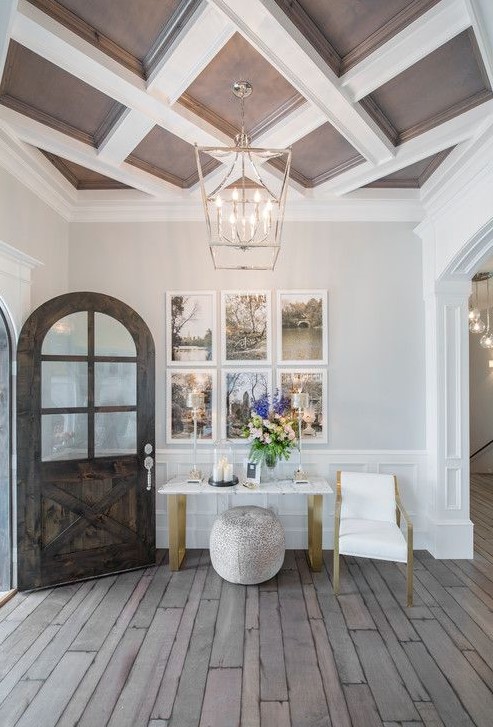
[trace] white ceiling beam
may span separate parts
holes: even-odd
[[[154,121],[140,111],[127,108],[124,114],[119,118],[98,148],[98,154],[103,159],[117,165],[122,163],[128,156],[154,127]]]
[[[468,0],[442,0],[347,72],[341,78],[341,84],[349,93],[353,101],[358,101],[426,56],[457,35],[471,25],[471,16]]]
[[[177,40],[165,55],[150,77],[148,83],[148,90],[161,92],[166,98],[169,104],[173,104],[189,86],[192,82],[211,61],[232,36],[237,28],[220,12],[214,6],[207,3],[202,3],[192,17]]]
[[[213,6],[203,3],[192,16],[176,40],[153,72],[147,84],[147,90],[155,97],[164,99],[164,103],[172,106],[192,81],[211,60],[234,33],[234,26]],[[130,108],[110,132],[99,149],[101,156],[118,164],[125,160],[152,129],[154,122],[140,111]],[[203,122],[197,118],[193,118],[191,122],[204,129]],[[210,130],[214,136],[217,130]],[[179,107],[175,107],[174,111],[179,112]]]
[[[367,162],[360,165],[315,188],[314,195],[321,198],[327,193],[343,195],[417,162],[432,155],[469,139],[485,124],[491,121],[493,112],[493,100],[490,100],[408,141],[397,147],[395,158],[376,166],[372,165]]]
[[[117,167],[99,157],[96,149],[4,106],[0,105],[0,121],[4,121],[9,127],[14,129],[17,137],[27,143],[102,174],[160,199],[176,199],[184,196],[184,191],[153,175],[143,171],[129,164],[123,164]]]
[[[326,122],[327,118],[319,108],[310,103],[306,103],[297,108],[287,115],[283,117],[281,121],[268,129],[257,137],[256,136],[253,145],[255,146],[277,148],[287,148]]]
[[[162,127],[192,143],[196,141],[202,144],[215,144],[222,139],[222,135],[206,123],[199,125],[190,123],[185,115],[170,107],[165,100],[152,93],[148,93],[144,81],[123,66],[29,3],[25,0],[19,0],[18,11],[14,20],[12,31],[13,39],[127,107],[140,112]]]
[[[471,22],[490,84],[493,88],[493,3],[489,0],[465,0],[469,11]]]
[[[17,10],[17,0],[3,0],[0,3],[0,79],[3,74],[3,72],[7,55],[11,32],[14,20]]]
[[[361,109],[353,105],[346,90],[341,87],[340,80],[326,63],[319,56],[274,0],[208,0],[226,14],[244,36],[303,96],[324,113],[328,121],[364,156],[372,162],[380,163],[391,158],[394,153],[393,146],[373,120]]]

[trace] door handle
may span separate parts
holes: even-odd
[[[147,491],[151,491],[152,478],[151,471],[154,465],[154,459],[150,456],[146,456],[144,460],[144,466],[147,471]]]

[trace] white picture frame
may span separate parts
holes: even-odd
[[[242,440],[247,444],[247,439],[241,436],[240,430],[249,422],[252,401],[267,393],[270,397],[272,393],[272,368],[229,368],[222,369],[221,392],[221,437],[230,440]]]
[[[244,476],[247,483],[252,483],[256,485],[260,485],[261,477],[262,464],[259,462],[253,462],[245,458],[244,463]]]
[[[298,365],[328,365],[328,293],[326,289],[314,290],[277,290],[277,364],[293,366]]]
[[[327,395],[327,370],[323,368],[289,368],[277,369],[277,387],[280,393],[289,397],[291,392],[300,388],[311,396],[308,410],[303,415],[303,422],[302,439],[307,444],[326,444],[328,440]]]
[[[231,290],[221,292],[221,355],[223,366],[259,366],[272,364],[272,325],[271,292],[267,290],[253,290],[249,291]],[[256,309],[252,315],[248,308],[252,301],[256,304]],[[244,327],[240,320],[244,317]]]
[[[189,391],[196,390],[205,394],[205,403],[204,412],[198,416],[198,432],[197,445],[212,444],[217,440],[217,371],[212,369],[171,368],[167,371],[166,380],[166,438],[167,444],[190,444],[193,440],[193,422],[191,410],[186,407],[186,396]]]
[[[195,368],[205,366],[217,366],[217,295],[215,291],[175,291],[166,292],[166,361],[168,366],[180,368],[189,366]],[[180,323],[178,309],[178,301],[182,301],[183,311],[182,315],[181,328],[177,330]],[[181,340],[177,346],[177,338]]]

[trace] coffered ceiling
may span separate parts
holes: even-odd
[[[358,193],[360,198],[389,197],[389,188],[419,195],[432,185],[440,170],[460,158],[471,140],[493,122],[493,32],[484,13],[485,0],[226,0],[3,0],[0,12],[0,131],[22,148],[22,159],[77,199],[96,192],[125,202],[138,192],[143,200],[170,202],[199,197],[194,145],[229,145],[240,127],[240,106],[231,89],[234,80],[249,80],[255,89],[245,105],[245,122],[256,146],[293,147],[290,200],[330,200]],[[209,174],[220,164],[210,159],[205,168]],[[277,175],[282,171],[270,163],[266,174]]]

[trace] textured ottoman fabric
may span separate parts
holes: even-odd
[[[260,583],[273,577],[280,569],[284,560],[285,548],[284,530],[278,518],[270,510],[255,506],[242,506],[230,509],[215,519],[210,536],[210,556],[213,567],[222,578],[230,582],[246,585]]]

